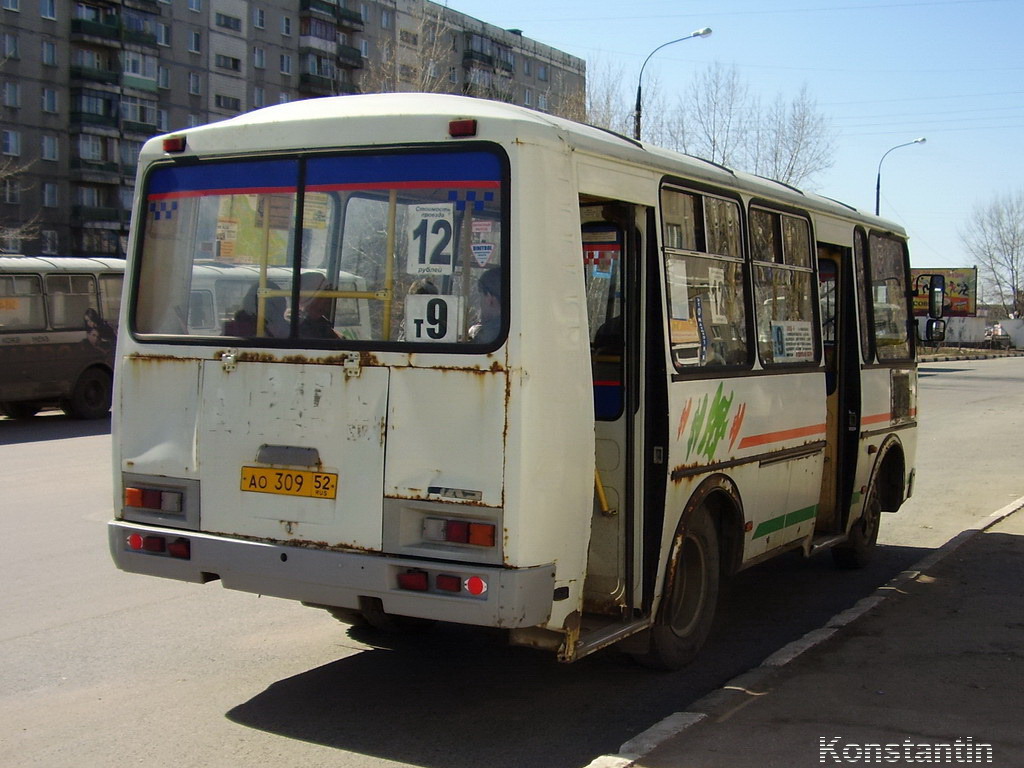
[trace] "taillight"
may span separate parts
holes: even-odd
[[[494,547],[496,542],[495,525],[490,523],[474,522],[460,519],[424,518],[422,533],[424,539],[429,541],[462,544],[466,544],[482,547]]]
[[[137,533],[132,533],[126,537],[126,544],[132,551],[166,555],[178,559],[190,559],[190,541],[182,537],[177,537],[171,540],[162,535],[144,535]]]
[[[455,573],[432,573],[419,569],[411,569],[397,574],[398,589],[410,591],[431,592],[442,592],[450,594],[459,594],[463,596],[480,597],[488,591],[488,585],[486,579],[477,575],[459,575]]]
[[[170,514],[181,514],[183,510],[182,505],[182,496],[180,492],[137,487],[125,487],[124,492],[124,502],[126,507],[145,509]]]

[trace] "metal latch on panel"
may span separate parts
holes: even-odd
[[[237,366],[237,357],[238,351],[235,349],[230,349],[221,353],[220,357],[224,372],[230,372],[235,370]]]
[[[361,372],[361,367],[360,356],[358,352],[349,352],[344,355],[343,366],[346,377],[358,377]]]

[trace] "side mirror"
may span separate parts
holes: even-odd
[[[925,335],[927,341],[936,342],[944,341],[946,324],[945,320],[936,318],[929,318],[926,323],[926,328]]]
[[[936,319],[942,318],[945,295],[945,276],[938,274],[929,275],[928,308],[928,314],[929,318]],[[942,332],[944,337],[944,322]],[[929,323],[929,331],[931,328],[931,323]]]

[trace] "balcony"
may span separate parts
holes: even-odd
[[[115,71],[96,68],[78,65],[71,65],[70,70],[70,76],[72,80],[79,80],[117,85],[120,81],[120,73]]]
[[[99,22],[83,19],[71,19],[71,37],[73,41],[77,39],[88,38],[92,41],[110,44],[121,44],[121,27],[118,19],[114,17],[110,22]]]
[[[466,50],[463,54],[463,66],[470,66],[474,64],[482,64],[490,67],[494,66],[494,57],[478,51],[470,50]]]
[[[87,112],[73,111],[70,115],[70,122],[72,126],[77,125],[86,125],[113,128],[117,128],[119,123],[119,119],[117,115],[103,115]]]
[[[339,81],[335,83],[335,90],[338,95],[351,95],[360,93],[358,86],[356,84],[349,82]]]
[[[359,31],[364,28],[364,22],[360,13],[346,8],[339,7],[336,10],[336,17],[340,27],[351,30]]]
[[[117,162],[96,161],[79,158],[72,158],[70,162],[70,177],[72,181],[77,182],[108,184],[119,184],[121,180],[120,166]]]
[[[85,205],[73,205],[71,211],[72,224],[80,224],[86,222],[108,222],[120,224],[121,220],[121,209],[114,207],[86,206]]]
[[[352,46],[338,44],[336,54],[338,60],[341,65],[352,68],[362,68],[363,64],[363,58],[360,50]]]
[[[335,79],[314,74],[302,73],[299,79],[299,91],[305,93],[310,93],[318,95],[334,95],[335,91]]]
[[[138,30],[131,30],[125,29],[123,32],[123,41],[153,47],[157,47],[157,37],[155,33]]]
[[[328,2],[325,0],[300,0],[300,12],[315,12],[333,20],[336,18],[338,8],[336,4]]]
[[[148,137],[158,134],[157,125],[128,120],[121,120],[121,129],[126,133],[138,134]]]

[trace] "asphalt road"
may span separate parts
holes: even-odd
[[[496,636],[460,628],[441,628],[413,640],[390,641],[349,630],[325,614],[285,601],[120,573],[110,564],[104,527],[111,513],[108,423],[74,423],[55,413],[23,424],[0,419],[0,515],[3,522],[0,556],[0,766],[82,767],[166,764],[181,766],[421,766],[428,768],[581,767],[752,666],[781,646],[819,625],[987,513],[1024,494],[1019,455],[1024,425],[1024,358],[922,365],[920,446],[916,495],[898,514],[884,516],[877,562],[862,572],[837,571],[827,556],[805,561],[795,553],[742,573],[730,585],[709,648],[692,668],[672,675],[647,671],[608,651],[566,667],[535,651],[504,647]]]

